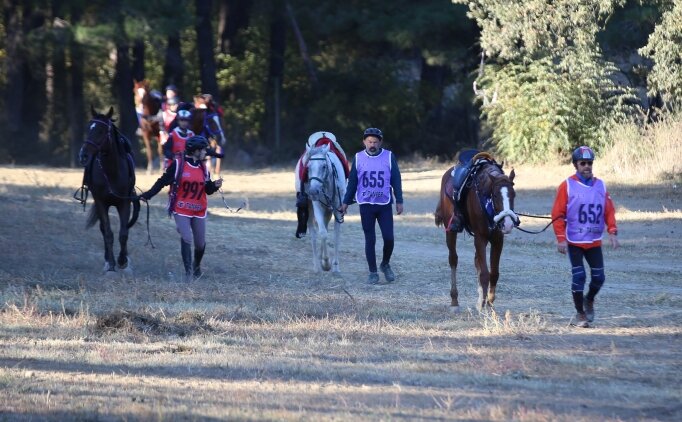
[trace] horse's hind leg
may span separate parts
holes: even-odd
[[[115,271],[115,264],[113,250],[113,233],[110,227],[110,222],[108,214],[108,207],[98,204],[97,205],[97,211],[99,214],[100,230],[103,236],[105,252],[104,255],[105,262],[104,271]]]
[[[143,141],[145,146],[145,150],[147,158],[147,167],[146,174],[151,176],[153,169],[153,153],[152,153],[150,136],[148,133],[146,128],[142,128],[143,137]]]
[[[488,297],[488,303],[491,307],[495,299],[496,286],[500,276],[499,269],[500,260],[503,247],[503,243],[504,239],[502,234],[499,232],[495,232],[491,241],[490,264],[490,281]]]
[[[164,171],[164,162],[163,145],[162,145],[160,136],[156,136],[157,152],[159,159],[159,167],[161,172],[163,173]]]
[[[459,310],[458,295],[457,283],[456,276],[456,271],[458,264],[458,256],[456,250],[457,233],[446,231],[446,242],[448,249],[448,258],[451,274],[451,286],[450,291],[451,301],[451,305],[455,311]]]
[[[340,273],[339,256],[340,233],[341,231],[341,223],[335,220],[334,225],[334,253],[332,261],[332,272],[336,273]]]

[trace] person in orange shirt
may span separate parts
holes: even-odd
[[[572,292],[575,308],[577,313],[572,325],[587,328],[594,320],[594,305],[595,297],[605,281],[604,265],[601,241],[604,228],[608,233],[609,241],[614,249],[619,247],[618,232],[615,215],[615,207],[603,181],[594,177],[592,171],[595,155],[592,149],[586,146],[582,146],[573,151],[572,160],[576,173],[562,182],[558,188],[552,211],[553,227],[557,240],[557,249],[559,253],[568,254],[572,267]],[[583,259],[589,264],[591,276],[588,293],[584,295],[586,275]]]

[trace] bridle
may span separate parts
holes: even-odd
[[[507,195],[509,190],[513,190],[513,184],[505,174],[500,171],[501,176],[495,176],[489,173],[486,174],[490,179],[491,186],[490,189],[490,200],[492,201],[493,211],[496,213],[489,222],[488,227],[489,231],[500,229],[500,225],[504,218],[508,216],[512,219],[514,226],[518,226],[520,222],[519,218],[515,212],[509,202],[509,197],[503,197],[502,200],[503,201],[502,208],[499,212],[495,208],[495,199],[494,201],[496,190],[501,197],[502,195],[501,189],[507,188]],[[485,197],[481,195],[479,180],[480,175],[476,174],[474,178],[474,184],[476,193],[484,215],[488,215],[482,200]]]
[[[342,199],[337,183],[338,177],[337,169],[331,162],[329,158],[330,151],[324,152],[324,157],[318,157],[317,154],[308,158],[306,165],[307,167],[311,161],[324,161],[323,169],[324,169],[322,177],[308,175],[308,181],[317,180],[321,185],[321,191],[320,193],[324,200],[320,199],[319,202],[327,208],[333,211],[340,207]],[[330,167],[332,177],[331,184],[332,190],[331,194],[327,192],[328,176],[330,172]],[[335,213],[334,213],[336,219],[341,223]]]
[[[203,128],[208,136],[206,137],[211,137],[216,138],[216,134],[220,136],[219,142],[224,142],[224,134],[221,125],[214,118],[218,116],[217,113],[209,113],[207,110],[204,115],[203,124]],[[218,129],[213,131],[208,123],[209,119],[215,122]]]
[[[92,119],[89,127],[91,128],[98,123],[107,126],[106,137],[101,143],[94,142],[89,136],[83,144],[92,145],[95,149],[94,157],[104,179],[108,193],[113,196],[120,199],[138,199],[135,195],[131,196],[127,195],[121,195],[115,192],[112,187],[107,173],[102,164],[102,160],[101,159],[103,146],[108,144],[111,147],[114,141],[114,131],[121,137],[111,120],[106,121],[99,119]],[[131,168],[134,168],[134,162],[130,154],[126,154],[126,159]]]

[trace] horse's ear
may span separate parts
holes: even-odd
[[[510,171],[509,177],[510,181],[514,182],[513,181],[514,177],[515,179],[515,171],[512,167],[511,173]]]
[[[111,119],[112,115],[113,117],[113,113],[114,111],[113,106],[110,106],[110,108],[106,116],[107,116],[107,118]]]
[[[95,110],[93,105],[91,103],[91,107],[90,107],[93,119],[97,114]]]

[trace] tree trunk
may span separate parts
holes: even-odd
[[[242,57],[245,49],[245,45],[238,36],[238,30],[248,27],[250,10],[252,5],[252,0],[224,0],[220,1],[218,31],[220,35],[220,53],[229,54],[236,57]]]
[[[132,76],[135,81],[141,81],[145,79],[145,48],[144,41],[140,39],[136,39],[133,46]]]
[[[50,109],[48,114],[50,126],[48,135],[49,141],[49,151],[53,164],[62,165],[69,161],[67,155],[69,150],[68,139],[69,122],[68,115],[68,74],[66,66],[66,48],[69,36],[69,30],[65,21],[61,20],[64,15],[62,10],[63,0],[52,0],[52,12],[54,39],[52,46],[51,69],[51,83],[47,83],[52,90],[48,92]]]
[[[6,88],[3,108],[6,121],[6,148],[0,148],[3,155],[3,161],[14,162],[21,149],[21,112],[23,105],[24,75],[22,71],[24,60],[21,51],[23,45],[24,35],[22,27],[23,15],[23,8],[20,1],[15,0],[8,2],[4,9],[4,22],[6,33],[6,40],[5,44],[7,56],[13,59],[4,61],[7,68],[7,88]]]
[[[284,59],[286,44],[286,32],[285,9],[283,0],[274,0],[272,3],[272,12],[270,26],[270,46],[269,69],[266,90],[266,122],[265,129],[268,134],[268,144],[274,147],[279,146],[280,138],[279,130],[281,126],[279,113],[281,96],[281,90],[284,67]]]
[[[45,156],[47,152],[44,144],[40,143],[42,123],[47,111],[46,73],[47,55],[44,43],[39,44],[31,46],[30,50],[25,50],[25,54],[30,54],[30,66],[28,60],[24,62],[22,68],[24,84],[23,97],[21,108],[21,136],[23,140],[21,148],[22,152],[16,156],[26,163],[34,159],[35,154]],[[34,9],[28,18],[24,20],[24,33],[27,34],[31,31],[41,28],[45,25],[46,20],[42,11]]]
[[[69,39],[70,63],[69,72],[70,78],[70,90],[68,111],[69,131],[69,164],[71,168],[76,167],[77,163],[76,161],[78,152],[85,139],[85,120],[89,117],[89,113],[86,117],[84,103],[84,54],[81,46],[73,37]],[[72,3],[71,8],[71,18],[73,23],[79,22],[81,17],[81,8]]]
[[[182,58],[180,37],[179,33],[176,31],[169,35],[167,41],[167,46],[165,56],[165,60],[163,69],[164,75],[163,74],[164,87],[171,84],[176,85],[181,93],[184,92],[183,86],[184,70],[184,66]]]
[[[114,82],[114,96],[118,98],[119,120],[119,129],[124,136],[129,139],[133,147],[133,151],[137,153],[140,149],[138,140],[135,134],[138,125],[134,102],[132,74],[129,55],[129,47],[125,40],[118,40],[116,48],[116,60]]]
[[[196,0],[195,2],[197,17],[196,31],[197,37],[197,48],[199,56],[199,60],[201,80],[201,85],[202,93],[208,93],[212,95],[217,102],[219,102],[219,95],[216,74],[216,68],[213,47],[213,39],[211,27],[211,22],[212,0]]]

